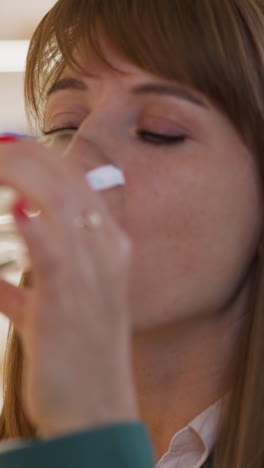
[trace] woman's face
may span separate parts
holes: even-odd
[[[118,166],[125,174],[127,183],[125,187],[118,187],[102,194],[113,215],[134,242],[134,253],[131,275],[130,302],[135,328],[152,327],[191,318],[196,318],[224,311],[243,279],[255,255],[262,229],[262,203],[259,177],[253,157],[227,118],[204,97],[178,83],[173,83],[151,74],[130,63],[110,46],[103,44],[107,59],[119,70],[115,73],[100,62],[88,51],[79,55],[86,72],[81,74],[67,67],[61,78],[73,78],[81,81],[66,81],[50,94],[46,108],[45,131],[68,127],[77,127],[90,142],[83,139],[76,139],[71,151],[77,162],[86,157],[86,164],[92,166],[108,163]],[[90,152],[91,142],[94,150]]]

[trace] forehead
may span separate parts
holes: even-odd
[[[189,86],[178,80],[165,78],[164,76],[155,74],[142,68],[128,59],[123,52],[117,49],[102,33],[97,39],[99,47],[99,55],[89,42],[83,42],[79,44],[74,51],[73,56],[77,66],[67,64],[59,78],[60,84],[55,83],[51,88],[52,92],[55,85],[55,89],[76,89],[83,90],[87,89],[86,78],[103,81],[114,78],[119,81],[122,80],[122,84],[133,87],[134,95],[153,94],[158,94],[169,95],[183,98],[202,107],[209,107],[209,100],[201,93]]]
[[[104,39],[100,45],[103,58],[100,58],[90,46],[83,45],[76,49],[74,56],[77,66],[66,65],[58,80],[53,84],[47,94],[47,98],[56,91],[64,89],[80,90],[84,91],[88,89],[87,78],[94,80],[105,81],[109,79],[115,79],[128,87],[134,96],[146,94],[151,95],[166,95],[181,98],[205,108],[209,108],[209,102],[204,95],[176,80],[170,80],[145,70],[134,64],[121,52],[114,48],[112,44]]]
[[[61,77],[72,76],[76,77],[81,75],[93,78],[100,78],[101,76],[112,75],[117,75],[125,77],[142,75],[141,76],[149,77],[154,76],[153,74],[132,63],[122,52],[118,50],[108,41],[100,38],[100,50],[103,55],[103,59],[99,56],[89,44],[81,45],[74,51],[74,58],[78,66],[77,68],[72,64],[66,64]]]

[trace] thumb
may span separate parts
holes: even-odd
[[[28,308],[30,303],[31,292],[23,288],[15,286],[4,280],[0,279],[0,312],[8,318],[14,325],[19,330],[23,322]]]

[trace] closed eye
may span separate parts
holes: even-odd
[[[137,136],[142,143],[151,144],[159,146],[166,145],[171,145],[183,143],[186,141],[186,135],[181,134],[173,135],[160,134],[146,130],[140,130],[137,132]],[[48,131],[43,131],[43,135],[49,135],[68,130],[74,130],[78,131],[78,127],[61,127],[63,128],[58,128]]]
[[[137,136],[145,143],[147,143],[157,145],[170,145],[184,143],[186,139],[186,137],[187,136],[178,134],[179,135],[169,135],[161,134],[150,132],[146,130],[142,130],[137,132]]]

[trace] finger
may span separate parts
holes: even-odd
[[[67,244],[61,234],[54,231],[45,218],[41,214],[37,217],[29,218],[23,208],[23,203],[20,201],[14,205],[12,212],[16,221],[17,228],[24,240],[28,249],[28,254],[30,258],[31,268],[34,273],[34,284],[38,291],[42,293],[46,302],[52,301],[53,305],[64,299],[68,294],[74,284],[78,283],[80,289],[83,287],[87,294],[90,287],[94,290],[95,286],[94,281],[95,281],[93,265],[88,248],[82,250],[80,255],[76,254],[76,249],[74,244]]]
[[[19,233],[23,238],[28,250],[28,254],[30,258],[31,268],[34,272],[34,282],[37,283],[38,276],[42,282],[47,276],[50,280],[52,275],[55,271],[59,258],[62,244],[60,236],[52,229],[42,213],[35,217],[29,217],[26,211],[27,207],[27,203],[20,198],[13,206],[11,210],[15,220],[17,229]]]
[[[21,328],[25,319],[25,315],[27,312],[30,302],[31,295],[30,291],[24,289],[13,285],[6,281],[0,279],[0,312],[4,315],[19,329]]]
[[[51,151],[44,148],[36,142],[28,141],[20,141],[13,143],[0,144],[0,181],[1,185],[8,185],[23,195],[27,200],[35,202],[42,211],[50,213],[50,205],[52,205],[54,200],[52,198],[53,192],[52,187],[58,187],[57,193],[61,193],[61,189],[64,184],[62,181],[63,165],[57,161],[58,156]]]
[[[109,228],[115,229],[116,225],[105,204],[100,198],[96,192],[92,190],[79,171],[73,169],[72,165],[59,161],[58,154],[52,150],[48,150],[36,142],[28,141],[23,141],[16,143],[0,144],[0,184],[10,186],[20,193],[24,199],[36,206],[55,224],[62,226],[64,231],[65,223],[69,224],[69,219],[74,219],[74,216],[79,215],[81,210],[85,207],[88,212],[96,211],[102,214]]]
[[[120,237],[120,233],[105,205],[86,183],[79,173],[71,171],[63,165],[50,164],[50,156],[46,155],[47,151],[34,142],[19,142],[8,146],[8,158],[3,150],[4,145],[0,147],[0,169],[1,179],[8,182],[12,186],[27,196],[32,197],[33,203],[38,202],[43,214],[51,219],[64,244],[64,253],[68,256],[72,255],[78,263],[88,262],[89,258],[84,258],[83,252],[89,251],[97,252],[100,257],[99,267],[104,268],[103,262],[109,261],[110,272],[115,263],[114,256],[118,254],[119,242],[111,243],[110,238],[114,241]],[[74,219],[82,213],[84,206],[87,214],[97,212],[103,218],[103,226],[97,233],[93,228],[79,231],[74,227]],[[47,255],[47,259],[56,259],[55,249],[52,256]],[[39,256],[33,258],[40,259]],[[18,144],[20,149],[18,153]]]

